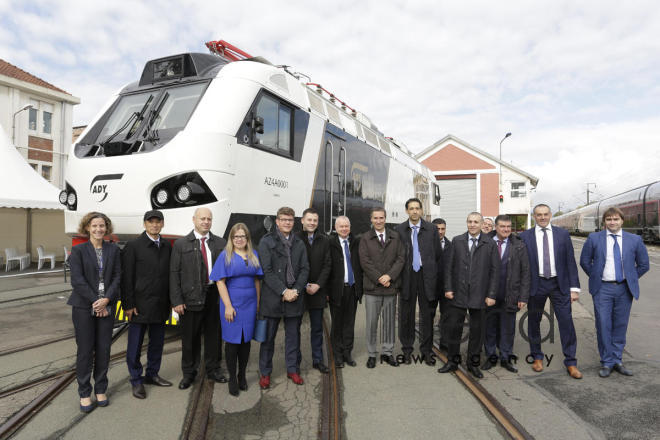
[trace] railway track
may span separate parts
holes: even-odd
[[[75,366],[37,379],[26,382],[5,390],[0,393],[0,399],[6,398],[18,393],[25,391],[48,382],[53,382],[48,388],[6,421],[0,428],[0,439],[4,440],[12,435],[27,423],[75,380]],[[127,323],[118,326],[112,338],[112,343],[116,342],[123,333],[128,327]],[[110,360],[111,364],[125,359],[126,350],[111,355]],[[180,335],[174,335],[165,339],[166,343],[178,339]],[[180,350],[180,349],[164,350],[164,354]],[[144,352],[147,347],[143,347]]]
[[[41,341],[33,343],[15,347],[13,347],[0,351],[0,357],[11,354],[29,350],[31,349],[38,348],[55,343],[75,338],[74,333],[70,333],[65,335]]]

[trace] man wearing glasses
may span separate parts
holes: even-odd
[[[285,337],[285,356],[288,376],[295,384],[300,385],[304,383],[298,371],[298,354],[300,346],[300,338],[298,332],[299,322],[304,311],[303,294],[308,280],[309,266],[305,245],[298,235],[292,233],[295,214],[293,208],[283,207],[277,211],[275,229],[264,236],[259,243],[259,255],[264,275],[260,301],[260,314],[267,319],[267,340],[261,344],[259,360],[260,378],[260,388],[269,389],[275,338],[280,320],[284,319]]]

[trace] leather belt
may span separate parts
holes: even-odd
[[[624,280],[620,282],[614,281],[608,281],[602,280],[603,283],[614,284],[618,285],[623,284],[627,281],[624,278]]]

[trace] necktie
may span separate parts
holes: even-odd
[[[308,238],[309,244],[312,245],[313,243],[313,235],[309,235]]]
[[[622,282],[624,278],[623,279],[622,266],[622,259],[621,254],[620,247],[617,240],[617,235],[613,234],[610,234],[614,240],[613,253],[615,268],[615,278],[618,283]]]
[[[551,267],[550,258],[549,245],[549,241],[547,233],[547,228],[542,228],[543,234],[543,271],[542,273],[544,278],[551,278]]]
[[[470,257],[471,259],[476,249],[477,242],[477,238],[470,238],[471,242],[471,246],[469,250]]]
[[[206,237],[202,237],[204,238],[201,238],[201,251],[204,264],[206,270],[205,276],[206,280],[207,285],[209,281],[209,271],[208,264],[206,247],[205,245]]]
[[[354,282],[354,276],[348,244],[348,240],[343,240],[344,250],[344,255],[346,263],[347,271],[347,277],[349,286],[353,286]]]
[[[441,241],[441,247],[443,251],[445,247],[445,241],[443,238]]]
[[[159,240],[155,240],[154,242],[157,248],[159,249],[160,247],[160,242]]]
[[[499,256],[501,260],[503,255],[502,250],[503,240],[497,240]]]
[[[421,266],[421,257],[419,249],[418,238],[418,226],[413,226],[413,244],[412,242],[413,250],[413,269],[416,273],[420,270]]]
[[[382,246],[384,247],[385,245],[383,237],[383,236],[382,232],[380,235],[379,233],[381,247]]]

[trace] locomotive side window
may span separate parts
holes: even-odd
[[[256,108],[256,116],[263,118],[263,134],[255,134],[256,141],[259,145],[277,150],[283,153],[290,154],[291,148],[291,132],[292,110],[275,99],[263,94]]]

